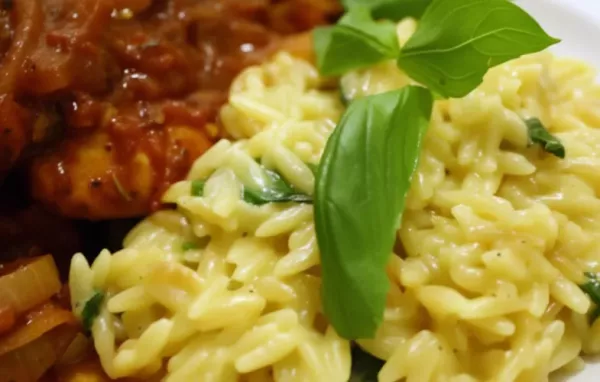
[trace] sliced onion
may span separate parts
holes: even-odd
[[[0,337],[0,356],[19,348],[35,340],[51,330],[63,324],[69,324],[70,326],[77,327],[77,320],[71,312],[60,308],[53,303],[50,302],[34,310],[27,314],[23,324],[15,328],[12,332]]]
[[[34,259],[24,263],[15,263],[13,271],[0,277],[0,309],[12,308],[13,312],[17,317],[23,313],[43,303],[59,292],[61,288],[61,284],[57,268],[53,259],[50,255],[46,255]],[[11,264],[2,268],[11,269]]]
[[[6,332],[12,328],[16,321],[16,315],[12,307],[8,306],[0,306],[0,335]]]
[[[76,326],[68,325],[61,325],[47,332],[38,338],[15,350],[0,356],[0,381],[27,382],[38,381],[55,363],[62,355],[76,334],[78,330]]]

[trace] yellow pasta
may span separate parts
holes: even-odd
[[[463,99],[437,100],[417,172],[414,177],[398,237],[403,249],[391,258],[387,269],[391,284],[384,320],[375,338],[357,341],[365,350],[387,362],[378,375],[381,382],[494,381],[545,381],[553,371],[581,368],[581,355],[600,353],[600,321],[591,324],[585,316],[592,303],[579,287],[585,271],[600,271],[600,206],[597,149],[600,145],[600,86],[594,84],[595,72],[581,63],[543,53],[520,58],[489,71],[480,87]],[[312,205],[296,203],[253,205],[243,201],[243,187],[260,187],[270,180],[265,169],[277,171],[297,189],[312,196],[315,180],[310,166],[318,163],[328,138],[343,111],[338,92],[325,90],[313,66],[280,52],[268,63],[245,70],[232,85],[229,103],[221,110],[221,122],[236,141],[222,140],[196,161],[186,180],[171,186],[162,199],[177,206],[176,210],[158,212],[138,225],[125,240],[124,249],[112,255],[104,250],[90,267],[81,254],[72,259],[70,284],[74,310],[77,314],[95,289],[104,291],[107,297],[91,331],[103,366],[110,377],[141,376],[163,371],[166,381],[345,381],[350,377],[350,346],[324,320],[320,299],[319,251],[316,240]],[[377,93],[406,85],[411,81],[390,62],[342,77],[345,93],[352,97]],[[565,144],[567,159],[559,160],[529,146],[524,118],[536,115]],[[400,41],[406,41],[416,25],[409,19],[398,26]],[[202,180],[203,194],[192,195],[193,182]],[[182,249],[186,242],[194,243],[193,248]]]

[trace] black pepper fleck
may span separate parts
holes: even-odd
[[[102,180],[97,178],[95,178],[90,181],[90,187],[94,189],[98,188],[102,186]]]

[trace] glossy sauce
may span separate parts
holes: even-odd
[[[301,32],[328,22],[340,13],[338,2],[323,0],[293,0],[287,1],[245,0],[16,0],[12,12],[12,44],[5,53],[2,65],[4,79],[0,87],[10,93],[27,112],[13,123],[22,134],[5,148],[6,167],[14,164],[17,156],[34,159],[30,163],[31,190],[34,197],[62,215],[90,219],[105,219],[139,216],[159,207],[160,194],[171,184],[184,177],[194,160],[221,137],[217,116],[219,107],[226,101],[228,88],[233,78],[245,67],[261,62],[285,43],[285,34]],[[0,172],[2,168],[2,144],[0,144]],[[0,37],[0,48],[6,45]],[[55,131],[61,131],[57,140]]]

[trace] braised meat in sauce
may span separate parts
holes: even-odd
[[[336,1],[317,0],[15,0],[5,2],[0,18],[0,52],[3,56],[0,79],[0,175],[17,166],[27,170],[32,196],[52,210],[66,217],[97,220],[140,216],[158,207],[161,193],[172,183],[183,178],[193,161],[222,136],[217,117],[218,108],[226,101],[229,83],[243,68],[261,61],[268,55],[287,45],[297,49],[303,37],[300,33],[335,19],[341,10]]]

